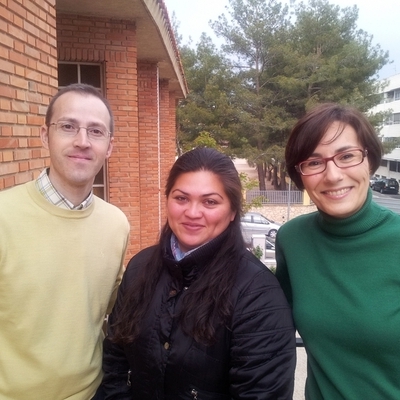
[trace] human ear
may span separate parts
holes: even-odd
[[[113,145],[114,137],[111,137],[110,140],[106,154],[106,159],[108,159],[111,155],[113,147]]]
[[[41,128],[40,132],[40,136],[42,144],[45,149],[49,149],[49,138],[48,127],[45,125],[44,124]]]

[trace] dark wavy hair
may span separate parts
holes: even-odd
[[[231,292],[235,281],[240,259],[240,255],[244,248],[240,225],[240,218],[242,214],[242,187],[238,173],[231,159],[213,148],[197,148],[184,154],[178,158],[170,171],[166,184],[165,193],[167,198],[176,181],[182,174],[200,171],[209,171],[218,176],[230,201],[232,211],[236,212],[236,216],[222,235],[225,237],[220,244],[218,250],[200,272],[198,277],[185,296],[181,313],[177,316],[183,330],[197,341],[209,345],[215,342],[216,329],[229,321],[232,313]],[[139,336],[141,322],[151,302],[155,288],[164,268],[162,256],[165,246],[169,246],[170,237],[172,232],[167,222],[162,229],[159,242],[149,260],[124,296],[115,320],[112,324],[113,331],[110,339],[115,342],[124,343],[131,343]]]
[[[345,126],[348,125],[354,129],[363,148],[368,150],[368,159],[372,175],[379,167],[382,155],[382,145],[374,129],[364,114],[352,107],[331,103],[326,103],[317,106],[300,119],[293,128],[286,146],[285,155],[287,170],[290,177],[299,189],[304,190],[301,174],[296,169],[296,165],[303,161],[307,160],[313,153],[332,123],[339,122],[341,126],[337,133],[336,137],[342,133]]]

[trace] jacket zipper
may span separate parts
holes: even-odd
[[[197,390],[193,389],[191,391],[191,395],[192,395],[194,400],[198,400],[198,394]]]
[[[127,374],[127,386],[129,386],[130,388],[131,384],[131,370],[129,370]]]

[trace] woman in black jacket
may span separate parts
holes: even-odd
[[[117,302],[109,319],[108,335],[104,342],[104,378],[96,398],[149,400],[164,399],[196,399],[201,400],[244,399],[292,399],[295,363],[295,335],[290,309],[275,277],[256,257],[246,250],[241,234],[240,217],[242,210],[242,189],[238,174],[230,158],[213,149],[198,148],[180,156],[170,171],[166,186],[167,222],[161,232],[159,243],[140,252],[130,260],[118,294]]]

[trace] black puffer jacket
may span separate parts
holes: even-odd
[[[220,245],[218,238],[191,253],[178,263],[167,253],[164,259],[166,267],[158,283],[150,309],[146,315],[139,338],[132,345],[120,346],[105,339],[103,367],[105,375],[97,397],[106,399],[165,400],[192,399],[205,400],[239,399],[243,400],[292,399],[295,358],[295,338],[291,312],[283,293],[274,275],[248,251],[243,249],[237,277],[232,296],[234,308],[230,325],[217,330],[217,343],[210,346],[199,344],[181,330],[174,317],[179,311],[184,297],[190,290],[190,285],[196,278],[203,265],[211,258]],[[155,248],[151,247],[140,252],[130,261],[119,292],[117,302],[110,319],[112,323],[123,293],[129,289],[139,270],[145,265]]]

